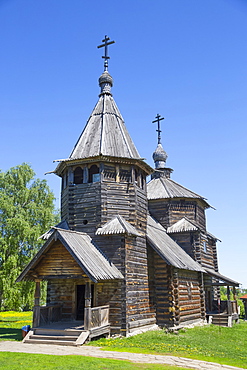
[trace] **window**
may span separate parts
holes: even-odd
[[[89,181],[90,183],[95,182],[99,182],[100,180],[100,176],[99,169],[97,165],[92,165],[89,170]]]
[[[207,252],[207,242],[205,241],[203,241],[203,250],[206,254]]]
[[[76,169],[74,171],[74,184],[79,184],[83,183],[83,171],[81,167],[76,167]]]

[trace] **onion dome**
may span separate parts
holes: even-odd
[[[104,71],[100,77],[99,78],[99,86],[101,87],[101,91],[100,95],[105,94],[110,94],[111,96],[111,88],[113,85],[113,79],[111,75],[110,75],[108,71]]]
[[[166,165],[166,161],[168,156],[164,149],[163,148],[160,142],[157,146],[157,147],[153,154],[153,158],[155,163],[155,168],[158,169],[164,169]]]

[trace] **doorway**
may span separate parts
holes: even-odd
[[[76,305],[76,320],[78,320],[83,321],[84,319],[85,301],[85,284],[83,285],[77,285],[76,288],[76,298],[77,296]],[[93,307],[94,288],[94,285],[91,285],[91,306]]]
[[[77,298],[76,315],[76,320],[84,320],[84,316],[85,302],[85,285],[77,285],[77,291],[76,289]]]

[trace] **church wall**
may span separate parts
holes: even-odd
[[[190,232],[185,232],[187,233],[170,233],[169,235],[185,252],[189,254],[191,258],[195,259],[195,253],[194,242],[196,241],[197,237],[198,236],[194,233]]]
[[[111,236],[98,236],[95,240],[101,249],[124,275],[125,279],[120,281],[118,287],[119,293],[121,296],[117,305],[113,307],[111,322],[116,332],[121,325],[121,334],[125,335],[135,327],[153,324],[155,323],[155,312],[150,307],[148,286],[146,240],[144,237],[127,237],[122,235],[118,236],[115,235]],[[103,291],[113,289],[111,281],[104,286]],[[120,311],[121,317],[118,316]]]
[[[169,225],[169,203],[168,203],[164,200],[159,199],[157,200],[149,200],[148,203],[148,208],[151,215],[153,217],[165,228],[166,228],[171,225]]]
[[[195,241],[196,259],[202,266],[207,268],[214,269],[218,266],[217,260],[216,247],[215,242],[214,242],[205,235],[201,233],[200,233]]]
[[[75,306],[76,302],[75,291],[75,284],[85,284],[85,280],[81,279],[52,279],[48,281],[47,292],[47,304],[62,304],[62,320],[70,320],[75,319]]]
[[[146,237],[140,237],[134,238],[132,237],[126,237],[126,270],[125,274],[126,282],[126,306],[127,332],[139,327],[148,325],[155,324],[155,313],[151,306],[150,308],[147,264],[147,260]]]
[[[111,328],[111,335],[117,334],[121,334],[125,335],[126,319],[126,302],[124,294],[124,291],[123,287],[124,285],[123,281],[108,281],[97,284],[96,301],[96,306],[108,305],[110,306],[109,317],[110,324]]]
[[[157,253],[153,251],[154,255],[154,264],[155,268],[154,272],[155,286],[155,295],[156,317],[157,323],[160,327],[169,326],[173,325],[172,317],[172,313],[173,301],[171,288],[170,269],[166,263]]]
[[[109,259],[120,271],[124,276],[125,272],[125,239],[124,235],[96,235],[94,238],[95,243],[96,243]]]
[[[199,227],[205,230],[206,226],[205,212],[203,207],[202,207],[195,201],[187,200],[179,199],[181,200],[161,199],[155,200],[149,200],[148,204],[149,210],[152,216],[165,228],[169,227],[178,221],[185,217],[191,221],[197,223]]]
[[[157,324],[161,327],[166,327],[183,324],[187,322],[195,322],[205,317],[205,312],[204,291],[200,275],[198,272],[178,269],[168,265],[151,247],[148,247],[149,271],[149,293],[151,306],[155,308]]]
[[[177,270],[177,279],[178,281],[176,289],[178,289],[178,293],[179,313],[177,314],[177,318],[180,324],[184,323],[187,321],[193,321],[191,322],[197,321],[203,318],[202,316],[203,310],[201,296],[201,291],[200,280],[198,277],[198,272],[186,270]]]

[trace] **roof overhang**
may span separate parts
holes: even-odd
[[[233,280],[211,269],[207,268],[204,267],[204,268],[207,273],[208,274],[213,277],[216,278],[224,283],[224,285],[231,286],[239,286],[240,284],[240,283]],[[222,285],[220,282],[219,285]],[[218,283],[214,284],[217,285],[217,284]]]
[[[101,280],[123,279],[123,276],[117,268],[103,253],[96,245],[88,234],[74,231],[56,228],[52,228],[54,229],[48,240],[46,242],[25,268],[16,280],[18,282],[25,280],[34,280],[39,277],[32,273],[29,273],[38,265],[46,251],[52,248],[53,242],[59,240],[71,255],[85,273],[92,281],[96,283]]]
[[[59,176],[61,176],[64,170],[67,166],[83,164],[89,163],[102,162],[114,163],[135,165],[141,168],[145,171],[147,175],[149,175],[154,172],[154,169],[146,163],[144,158],[133,158],[117,157],[101,155],[91,157],[83,158],[71,158],[56,160],[52,162],[59,162],[59,163],[54,171],[53,171],[49,173],[54,173]]]

